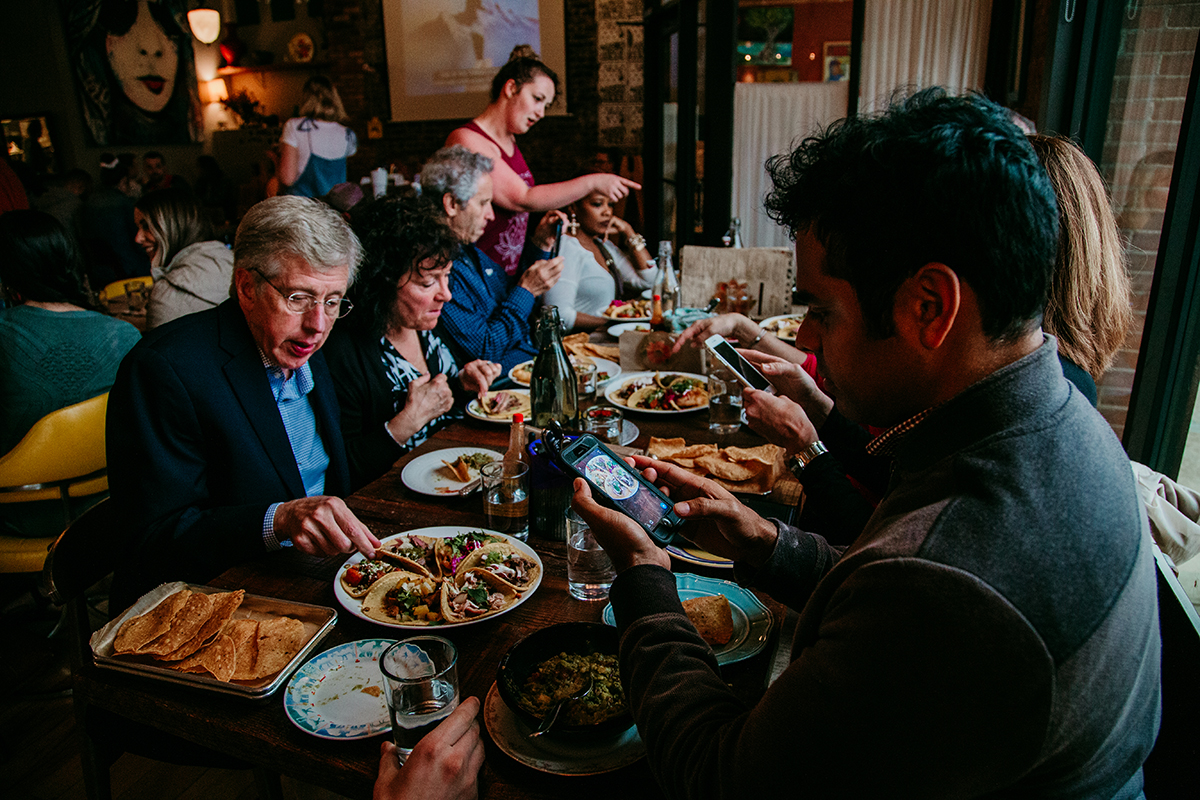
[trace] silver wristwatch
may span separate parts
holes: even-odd
[[[804,470],[815,458],[829,451],[821,441],[817,440],[804,448],[794,455],[787,459],[786,465],[795,476],[799,478]]]

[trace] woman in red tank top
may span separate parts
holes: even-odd
[[[525,133],[544,116],[546,107],[553,103],[558,87],[558,78],[554,71],[540,61],[527,44],[514,49],[507,64],[499,70],[492,83],[490,104],[478,118],[452,132],[445,145],[458,144],[493,159],[494,218],[476,244],[511,275],[515,273],[525,241],[529,213],[562,208],[594,192],[600,192],[615,201],[627,195],[630,189],[641,189],[639,184],[613,174],[590,174],[559,183],[537,185],[517,145],[516,136]]]

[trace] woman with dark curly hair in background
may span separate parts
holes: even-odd
[[[444,304],[452,297],[447,282],[459,244],[436,205],[414,194],[384,197],[356,210],[353,225],[365,249],[359,278],[351,292],[356,311],[332,331],[323,349],[337,389],[343,433],[354,487],[361,486],[386,472],[400,456],[423,442],[430,434],[460,414],[461,403],[471,394],[481,395],[501,372],[499,364],[478,359],[460,367],[434,330]]]

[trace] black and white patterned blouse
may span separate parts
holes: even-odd
[[[403,409],[408,400],[408,386],[422,374],[416,367],[405,359],[385,336],[380,339],[382,361],[387,375],[393,387],[393,415]],[[460,371],[450,351],[437,335],[429,331],[419,331],[418,336],[431,377],[443,373],[449,378],[456,378]],[[405,451],[411,450],[424,442],[431,434],[445,425],[451,420],[462,418],[462,411],[456,407],[429,422],[408,440],[400,444]]]

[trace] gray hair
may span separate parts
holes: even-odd
[[[481,176],[492,172],[494,164],[491,158],[471,151],[462,145],[456,144],[438,150],[423,167],[421,173],[422,194],[438,202],[448,192],[461,205],[465,205],[476,193]]]
[[[238,228],[234,245],[235,270],[259,271],[261,277],[272,278],[283,269],[283,261],[287,256],[299,257],[317,272],[326,273],[348,266],[348,285],[353,285],[362,256],[361,244],[342,215],[318,199],[295,196],[278,196],[259,202],[248,211]],[[235,288],[231,286],[231,296],[236,296]]]

